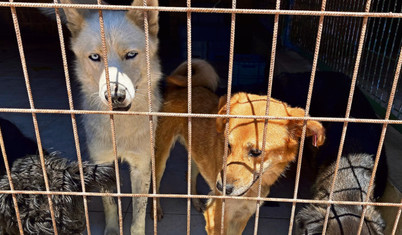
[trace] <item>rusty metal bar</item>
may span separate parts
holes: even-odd
[[[348,201],[330,201],[307,199],[279,198],[267,197],[268,198],[251,197],[233,196],[211,195],[192,195],[188,196],[187,194],[149,194],[127,193],[119,193],[89,192],[77,192],[55,191],[45,192],[47,191],[39,191],[17,190],[0,190],[0,194],[23,194],[27,195],[31,194],[50,195],[59,195],[82,196],[84,195],[89,196],[99,196],[122,197],[148,197],[171,198],[183,198],[187,199],[188,197],[193,198],[218,199],[229,199],[240,200],[259,201],[257,200],[266,201],[279,202],[294,203],[292,202],[311,204],[311,203],[318,204],[324,204],[326,205],[330,204],[349,205],[369,205],[373,206],[396,207],[401,207],[401,203],[368,202]]]
[[[296,203],[315,203],[328,205],[324,225],[323,234],[325,234],[331,204],[352,205],[360,205],[364,207],[360,222],[359,235],[362,227],[367,205],[400,207],[392,230],[395,234],[401,212],[402,203],[384,203],[368,202],[369,194],[365,202],[354,202],[332,201],[332,196],[347,128],[348,122],[365,123],[381,123],[383,127],[369,188],[373,186],[374,177],[388,124],[402,124],[402,120],[389,120],[390,114],[402,63],[402,53],[400,53],[399,59],[385,119],[380,120],[372,119],[357,119],[349,117],[366,32],[368,18],[402,18],[402,13],[369,12],[371,1],[367,2],[365,12],[355,12],[325,11],[326,0],[322,0],[321,11],[289,10],[280,10],[280,0],[276,0],[276,10],[262,9],[236,9],[236,0],[232,0],[232,8],[191,8],[191,0],[187,0],[187,7],[162,7],[148,6],[145,0],[142,6],[102,5],[100,0],[95,5],[81,4],[59,4],[56,0],[52,3],[22,3],[12,1],[8,2],[0,2],[0,7],[10,7],[14,23],[20,56],[31,109],[0,108],[0,112],[11,113],[28,113],[32,114],[45,182],[46,191],[27,191],[17,190],[13,188],[10,169],[7,160],[3,138],[0,130],[0,144],[10,184],[10,190],[0,190],[0,193],[12,194],[18,221],[19,231],[23,234],[22,225],[16,201],[16,194],[40,194],[47,195],[55,234],[57,234],[56,222],[51,199],[52,195],[70,195],[83,196],[88,235],[90,232],[90,228],[87,201],[87,196],[106,196],[117,197],[118,202],[120,234],[123,234],[123,221],[121,203],[121,197],[152,197],[154,208],[154,234],[157,234],[156,209],[156,198],[187,198],[187,234],[190,234],[191,204],[191,198],[209,198],[222,200],[221,235],[224,231],[225,199],[248,200],[256,201],[256,218],[254,226],[254,235],[258,233],[259,214],[261,202],[266,201],[288,202],[292,204],[292,209],[289,227],[289,235],[292,233]],[[308,120],[340,122],[344,122],[343,130],[336,163],[336,168],[328,201],[297,199],[300,176],[300,172],[306,129],[304,124],[300,143],[296,180],[293,198],[261,198],[261,176],[259,182],[258,195],[254,197],[235,197],[226,195],[226,164],[228,153],[228,121],[225,127],[225,146],[223,160],[223,195],[191,195],[191,160],[192,138],[192,121],[194,117],[215,118],[252,118],[265,120],[262,151],[265,147],[268,120],[303,120],[305,125]],[[111,96],[108,68],[107,51],[102,10],[144,10],[144,23],[146,50],[149,112],[120,112],[112,111],[111,99],[109,99],[109,111],[81,110],[75,110],[73,104],[69,74],[59,11],[63,7],[67,8],[94,9],[99,10],[99,19],[101,30],[101,34],[108,95]],[[320,16],[309,88],[304,117],[272,117],[268,115],[274,69],[279,19],[280,15],[315,16]],[[228,82],[227,111],[226,115],[208,114],[192,114],[191,99],[192,95],[191,78],[191,16],[192,12],[231,14],[231,25]],[[359,43],[345,118],[308,117],[323,29],[324,17],[339,17],[337,16],[363,18]],[[46,109],[35,109],[32,96],[16,11],[17,7],[36,7],[55,8],[60,43],[70,110]],[[150,68],[148,16],[148,11],[175,12],[187,12],[188,84],[188,113],[167,113],[153,112],[152,107],[151,74]],[[267,97],[265,116],[230,115],[230,106],[233,66],[236,14],[266,14],[275,16],[273,37]],[[54,192],[49,190],[47,175],[44,163],[44,157],[36,115],[38,113],[70,114],[71,117],[82,186],[82,192]],[[152,179],[153,185],[152,194],[120,193],[120,177],[118,162],[114,115],[143,115],[149,117],[151,150]],[[75,114],[93,114],[110,115],[110,121],[115,159],[117,193],[94,193],[85,191],[81,155]],[[153,130],[154,126],[153,119],[156,116],[188,117],[188,136],[189,140],[188,153],[188,179],[187,194],[183,195],[175,194],[156,194],[154,142]],[[262,175],[262,163],[258,174]],[[340,58],[335,57],[337,62],[341,63]],[[338,36],[344,39],[349,36]],[[343,50],[339,56],[343,56]]]
[[[375,119],[343,118],[319,117],[284,117],[270,116],[258,115],[254,116],[250,115],[241,115],[219,114],[205,114],[191,113],[191,114],[160,112],[143,112],[121,111],[106,111],[84,110],[69,110],[47,109],[24,109],[4,108],[0,108],[0,112],[9,113],[37,113],[60,114],[91,114],[108,115],[112,114],[117,115],[143,115],[147,116],[151,115],[156,116],[183,117],[210,118],[230,118],[253,119],[258,119],[281,120],[309,120],[331,122],[340,122],[363,123],[367,123],[380,124],[384,123],[393,124],[402,124],[402,120],[391,120]]]
[[[147,79],[148,99],[148,110],[151,114],[153,109],[152,104],[151,77],[150,53],[149,38],[149,29],[148,12],[144,10],[144,24],[145,40],[146,62]],[[152,194],[155,195],[156,193],[156,181],[155,164],[156,166],[155,159],[155,148],[154,125],[153,115],[148,115],[149,121],[150,135],[151,169],[152,190]],[[152,197],[153,211],[153,222],[154,234],[157,235],[157,210],[156,206],[157,204],[156,197]],[[147,1],[145,0],[143,2],[143,7],[147,6]]]
[[[377,152],[376,157],[374,163],[373,169],[369,184],[367,191],[366,200],[364,201],[369,201],[370,199],[370,190],[372,189],[377,169],[378,164],[382,149],[385,138],[386,131],[388,126],[385,122],[383,125]],[[390,115],[392,111],[392,106],[395,96],[396,90],[398,83],[402,65],[402,46],[401,49],[398,61],[394,79],[390,94],[387,108],[386,113],[384,118],[385,120],[389,119]],[[362,234],[361,233],[367,206],[364,206],[359,226],[358,235]]]
[[[273,78],[274,72],[277,43],[279,23],[279,16],[280,15],[276,14],[274,20],[273,36],[272,41],[271,54],[269,74],[268,78],[267,97],[266,105],[265,110],[265,115],[268,115],[269,111],[269,106],[271,97],[272,89]],[[259,172],[258,189],[257,197],[261,197],[262,180],[263,168],[263,162],[265,155],[265,147],[267,140],[266,132],[268,127],[268,121],[266,118],[264,121],[264,126],[263,133],[261,150],[263,154],[261,154],[260,158],[261,160]],[[257,235],[258,231],[258,227],[261,201],[257,201],[256,204],[255,222],[254,227],[254,235]],[[279,10],[281,1],[277,0],[276,3],[276,10]]]
[[[191,13],[189,10],[187,13],[187,59],[188,63],[187,66],[188,90],[188,94],[187,98],[188,104],[187,111],[188,109],[188,114],[192,113],[192,55],[192,40]],[[187,188],[187,194],[191,196],[191,183],[192,173],[191,175],[192,167],[191,163],[192,159],[192,118],[188,116],[188,161]],[[190,235],[191,215],[191,198],[187,198],[187,235]],[[191,10],[191,0],[187,0],[187,8]]]
[[[395,220],[392,231],[392,235],[395,235],[397,231],[398,226],[401,215],[402,209],[402,199],[401,201],[401,206],[399,208],[398,212],[397,212]]]
[[[145,7],[141,6],[109,5],[74,4],[63,4],[41,3],[12,2],[0,2],[0,7],[13,7],[56,8],[68,8],[87,9],[110,10],[145,10],[149,11],[151,10],[163,12],[189,12],[187,11],[203,13],[225,13],[229,14],[233,13],[238,14],[249,14],[290,15],[313,16],[335,16],[358,17],[394,18],[402,18],[402,13],[384,12],[353,12],[331,11],[322,12],[320,11],[291,10],[280,10],[258,9],[247,9],[213,8],[193,8],[189,9],[186,7],[157,7],[149,6]]]
[[[19,52],[26,86],[29,102],[31,109],[34,109],[34,103],[29,78],[26,61],[22,40],[21,34],[19,26],[18,19],[15,7],[11,7],[11,12],[15,31],[17,40],[18,48]],[[50,190],[46,168],[43,149],[41,140],[40,135],[38,121],[35,113],[32,113],[32,117],[33,121],[36,138],[39,152],[40,159],[45,186],[47,192],[50,192]],[[52,199],[50,195],[48,195],[48,201],[52,224],[55,235],[59,234],[58,233],[57,228],[57,224],[55,219],[55,215],[53,207]],[[14,0],[10,0],[11,4]]]
[[[63,64],[66,83],[67,92],[69,105],[70,110],[74,110],[74,107],[72,95],[70,78],[69,74],[65,44],[62,27],[61,19],[59,9],[55,8],[56,21],[57,25],[58,32],[60,44]],[[81,153],[79,139],[77,127],[77,123],[75,114],[71,114],[71,119],[73,128],[73,132],[76,149],[78,163],[80,174],[80,179],[82,187],[82,192],[86,192],[85,187]],[[86,196],[84,194],[83,198],[84,204],[84,212],[86,221],[87,235],[91,235],[88,207],[88,201]],[[57,0],[53,0],[55,4],[58,4]]]
[[[306,104],[305,113],[305,117],[308,117],[311,103],[311,99],[314,85],[315,75],[317,68],[319,54],[321,42],[324,20],[324,16],[320,16],[319,20],[319,24],[317,32],[317,37],[313,61],[308,93]],[[297,197],[300,178],[301,169],[303,153],[304,144],[306,135],[307,123],[306,119],[303,126],[299,149],[299,154],[297,164],[297,168],[293,198],[296,199]],[[291,235],[292,233],[293,226],[296,207],[296,203],[292,203],[292,208],[289,226],[288,234]],[[326,0],[322,0],[321,11],[325,12],[326,4]]]
[[[351,105],[352,107],[353,98],[359,67],[361,57],[365,38],[368,18],[366,16],[363,20],[358,49],[356,57],[355,65],[352,79],[351,84],[345,117],[346,118],[350,117]],[[332,181],[330,191],[329,198],[330,203],[332,200],[332,198],[339,167],[339,164],[342,154],[343,147],[346,135],[347,128],[348,122],[344,122],[338,153],[335,165],[335,170]],[[330,205],[328,205],[326,210],[326,214],[322,232],[323,235],[325,235],[326,229],[328,224],[328,220],[330,211]],[[371,4],[371,0],[367,0],[366,6],[365,8],[365,12],[369,12]]]
[[[3,137],[1,129],[1,125],[0,128],[0,149],[2,154],[5,167],[9,183],[10,187],[10,190],[15,190],[14,187],[13,180],[12,182],[11,170],[8,161],[5,146]],[[13,203],[14,205],[14,209],[16,214],[18,226],[19,231],[20,235],[22,235],[24,234],[22,224],[19,210],[18,206],[18,202],[16,196],[16,194],[12,194]]]
[[[233,72],[234,50],[235,32],[236,18],[236,14],[232,12],[231,17],[231,30],[230,34],[229,57],[228,79],[226,109],[226,114],[229,115],[230,113],[230,105],[231,95]],[[223,188],[222,195],[226,197],[226,188],[227,160],[229,148],[228,147],[229,139],[228,141],[229,131],[229,118],[225,124],[224,151],[223,159],[222,164],[223,164],[222,169],[223,176],[222,181],[222,186]],[[221,229],[220,234],[223,235],[224,233],[224,225],[225,205],[225,201],[223,198],[222,202],[221,215]],[[232,0],[232,9],[236,9],[236,0]]]
[[[107,50],[106,40],[104,26],[103,13],[100,9],[98,13],[99,14],[100,32],[101,36],[102,48],[102,57],[104,58],[105,74],[107,88],[108,98],[111,97],[111,91],[108,65]],[[116,177],[116,186],[117,194],[121,193],[120,182],[120,176],[118,160],[117,149],[116,137],[114,117],[113,112],[110,116],[110,122],[112,138],[112,142],[114,158],[114,162]],[[121,198],[117,197],[119,227],[120,235],[123,235],[123,220],[122,209]],[[108,100],[109,111],[113,111],[112,103],[112,99],[110,98]],[[98,7],[102,4],[101,0],[97,0]]]

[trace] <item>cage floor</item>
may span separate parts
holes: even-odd
[[[32,88],[34,104],[36,108],[46,108],[69,109],[68,102],[59,46],[51,44],[35,44],[27,42],[25,46],[25,50],[29,76]],[[29,103],[18,51],[14,41],[1,41],[0,74],[0,107],[19,108],[29,108]],[[54,114],[38,114],[39,129],[44,148],[50,151],[59,151],[65,157],[76,160],[76,152],[73,135],[70,115]],[[172,153],[161,186],[161,193],[175,193],[185,194],[187,189],[186,177],[187,165],[187,153],[181,145],[177,144]],[[259,234],[288,234],[289,221],[292,205],[288,203],[268,203],[261,208],[259,227]],[[187,229],[187,199],[161,199],[165,214],[164,219],[158,223],[158,230],[160,234],[185,234]],[[401,190],[402,188],[402,174],[400,170],[402,166],[402,146],[402,135],[390,127],[387,134],[386,143],[390,164],[390,181]],[[90,215],[89,213],[92,234],[101,234],[104,226],[103,211],[100,198],[91,198],[89,205]],[[15,123],[27,137],[35,138],[31,114],[9,113],[0,113],[0,117],[7,119]],[[287,176],[280,179],[278,183],[273,186],[270,196],[275,197],[292,197],[294,185],[294,170],[289,170]],[[286,60],[286,52],[279,52],[277,57],[278,69],[289,72],[302,72],[300,71],[289,71],[289,68],[299,68],[304,71],[308,71],[311,66],[304,60],[304,65],[300,67],[300,60],[291,52],[293,60]],[[205,224],[202,214],[191,208],[191,234],[205,234],[204,228]],[[124,234],[129,234],[132,214],[131,200],[123,197],[122,202]],[[122,192],[130,192],[129,174],[126,166],[122,165],[121,169],[122,187]],[[302,176],[299,192],[299,197],[308,198],[311,182]],[[77,108],[78,102],[78,84],[72,79],[74,103]],[[153,221],[150,217],[148,209],[146,234],[153,234]],[[243,234],[252,234],[254,229],[254,218],[251,218]],[[207,186],[199,179],[200,184],[199,191],[204,194],[208,193]],[[84,141],[82,126],[78,125],[78,129],[80,136],[80,140]],[[83,159],[88,159],[83,145],[81,143]],[[294,63],[299,65],[294,67],[288,63]],[[70,57],[68,63],[73,64]]]

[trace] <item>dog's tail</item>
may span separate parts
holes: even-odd
[[[191,67],[192,73],[192,87],[196,87],[199,86],[207,88],[212,91],[216,90],[218,86],[219,78],[215,70],[207,61],[199,59],[192,59]],[[182,87],[188,87],[187,75],[187,71],[188,65],[187,61],[179,65],[171,75],[167,77],[166,82],[170,85]]]

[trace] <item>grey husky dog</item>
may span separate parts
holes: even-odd
[[[373,159],[371,155],[365,154],[350,154],[341,158],[337,177],[334,189],[332,201],[365,201],[368,193],[364,191],[368,188],[373,166]],[[362,213],[363,207],[358,205],[331,205],[327,229],[325,234],[336,235],[357,234]],[[296,225],[297,234],[303,235],[318,234],[322,234],[324,220],[325,218],[327,205],[323,204],[310,204],[299,211],[296,217]],[[313,191],[315,200],[328,200],[331,184],[335,170],[335,161],[320,173],[316,180]],[[361,234],[382,235],[385,228],[385,224],[379,212],[372,206],[367,206],[365,217]],[[370,200],[372,202],[373,186],[370,192]]]
[[[120,11],[104,10],[103,14],[108,65],[113,110],[148,112],[147,92],[148,84],[146,58],[146,46],[144,26],[144,11],[140,10]],[[76,57],[75,66],[76,76],[81,84],[82,102],[82,107],[87,110],[108,110],[108,95],[98,11],[94,10],[82,10],[71,8],[63,8],[68,28],[71,33],[71,47]],[[150,183],[151,167],[151,151],[149,117],[139,115],[115,115],[115,128],[118,158],[129,163],[132,192],[144,194],[148,193]],[[115,159],[113,149],[109,115],[84,115],[83,120],[90,158],[97,163],[106,163],[111,162]],[[161,71],[158,53],[158,11],[148,11],[150,73],[153,111],[158,111],[161,103],[161,97],[158,89],[158,83],[161,78]],[[145,220],[147,197],[133,197],[133,218],[131,228],[131,234],[145,234]],[[118,234],[117,206],[112,197],[103,198],[106,220],[105,234]],[[158,6],[158,0],[147,0],[147,6]],[[143,6],[143,0],[134,0],[132,6]],[[68,0],[61,0],[61,3],[73,3]],[[156,117],[152,117],[156,124]]]

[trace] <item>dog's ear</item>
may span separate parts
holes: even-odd
[[[70,31],[73,37],[77,36],[81,29],[84,22],[84,16],[83,12],[79,9],[71,8],[63,8],[64,13],[66,20],[66,25],[67,27]],[[70,0],[61,0],[59,1],[63,4],[73,4],[75,3]]]
[[[227,100],[227,95],[223,95],[225,96],[220,97],[218,105],[218,114],[226,114],[227,110],[226,106]],[[216,121],[216,129],[218,133],[222,133],[224,128],[225,123],[226,125],[227,119],[225,118],[217,118]]]
[[[307,125],[306,130],[306,136],[308,137],[313,136],[313,144],[316,148],[324,144],[325,138],[325,129],[320,122],[316,121],[309,120],[306,124]],[[303,120],[290,120],[288,126],[289,133],[294,137],[300,138],[302,133],[302,130],[304,122]],[[304,117],[305,113],[304,109],[298,108],[288,108],[289,115],[295,117]]]
[[[147,17],[148,15],[149,34],[154,37],[158,37],[157,36],[159,29],[158,18],[159,12],[154,10],[149,10],[151,11],[147,11],[148,13]],[[135,22],[133,23],[135,23],[143,29],[144,27],[144,11],[140,10],[132,10],[127,13],[128,18],[129,18]],[[147,6],[158,6],[158,0],[146,0]],[[143,0],[133,0],[132,6],[143,6]]]

